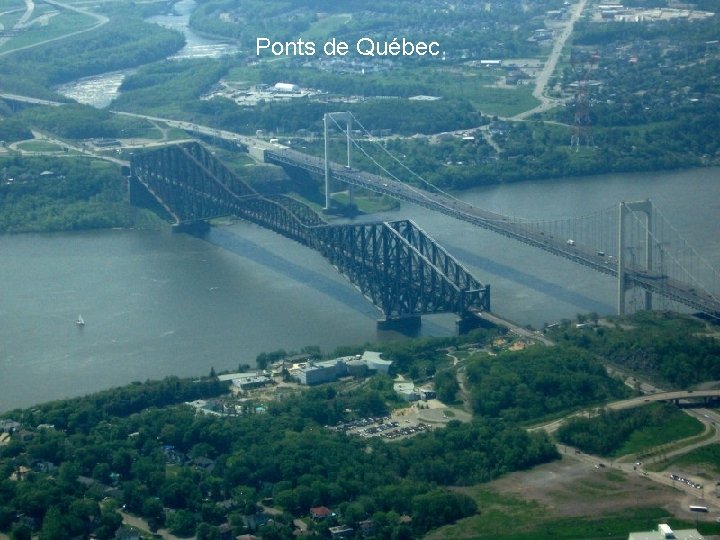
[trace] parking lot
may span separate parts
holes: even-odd
[[[379,437],[390,440],[412,436],[430,430],[431,426],[423,422],[416,422],[406,418],[404,421],[394,420],[389,417],[380,417],[378,418],[365,418],[339,424],[335,426],[327,426],[331,430],[367,438],[372,437]]]
[[[696,489],[702,489],[703,485],[683,477],[676,474],[670,474],[670,478],[674,481],[678,481],[687,484],[687,485]]]

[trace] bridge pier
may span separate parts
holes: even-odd
[[[208,221],[200,220],[201,221],[188,222],[176,224],[172,226],[172,233],[186,233],[195,236],[199,236],[201,237],[208,233],[210,229],[210,225]]]
[[[470,312],[462,315],[456,320],[456,329],[458,335],[464,335],[477,328],[489,328],[494,326],[489,322]]]
[[[392,319],[379,319],[377,322],[377,331],[394,331],[411,336],[417,335],[421,326],[421,316],[418,315],[414,316],[410,316]]]

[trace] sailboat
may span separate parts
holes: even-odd
[[[81,314],[79,314],[77,319],[75,322],[77,326],[82,327],[85,325],[85,322]]]

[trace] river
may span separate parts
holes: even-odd
[[[194,376],[217,370],[234,369],[241,363],[252,364],[259,352],[319,345],[325,352],[344,344],[360,344],[398,336],[376,333],[377,311],[317,254],[282,237],[244,222],[213,229],[206,240],[162,231],[111,231],[41,235],[0,236],[2,294],[0,309],[0,411],[76,395],[124,383],[169,375]],[[614,313],[615,282],[611,279],[529,247],[410,204],[377,218],[385,219],[412,218],[469,268],[480,281],[491,283],[493,311],[512,320],[537,327],[582,312]],[[544,182],[491,186],[463,194],[462,198],[478,206],[505,214],[533,218],[553,218],[587,214],[623,200],[638,200],[650,197],[681,232],[688,236],[716,268],[720,267],[720,237],[716,220],[720,213],[720,168],[677,172],[560,179]],[[186,26],[196,0],[176,2],[173,14],[154,17],[149,21],[185,32],[187,44],[174,58],[213,57],[236,52],[234,46],[200,37]],[[115,96],[128,70],[79,80],[57,88],[60,92],[83,103],[105,108]],[[424,317],[423,335],[448,335],[454,332],[454,316]],[[73,323],[81,313],[87,323],[82,329]]]
[[[222,56],[235,54],[240,51],[236,45],[220,40],[208,39],[200,36],[188,27],[189,17],[196,5],[196,0],[181,0],[173,5],[173,12],[165,15],[159,15],[148,18],[147,21],[164,27],[183,32],[186,42],[184,47],[168,59],[218,58]],[[133,73],[136,69],[128,69],[83,78],[60,85],[53,89],[59,93],[78,102],[100,108],[105,108],[117,97],[121,84],[126,76]]]
[[[377,311],[318,254],[276,234],[242,221],[213,229],[206,240],[166,231],[117,230],[75,233],[0,236],[2,297],[0,308],[0,411],[93,391],[129,382],[170,375],[193,376],[253,363],[258,353],[277,349],[298,350],[307,345],[318,345],[327,352],[342,344],[358,344],[396,337],[376,334]],[[492,309],[504,317],[537,327],[584,312],[614,313],[614,280],[564,260],[450,218],[407,204],[398,210],[378,217],[386,219],[411,218],[460,259],[480,281],[492,284]],[[717,222],[720,211],[720,168],[689,171],[560,179],[544,182],[491,186],[463,194],[462,198],[488,209],[525,217],[554,217],[586,214],[623,200],[651,198],[681,233],[696,240],[695,244],[715,267],[720,267],[720,239]],[[423,335],[448,335],[454,331],[454,316],[424,317]],[[83,328],[74,325],[79,313],[87,321]]]

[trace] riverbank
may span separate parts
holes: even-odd
[[[0,380],[13,382],[0,391],[0,410],[77,394],[77,388],[96,389],[174,373],[188,376],[250,364],[258,354],[279,348],[296,351],[313,344],[328,352],[338,346],[398,338],[376,332],[377,311],[318,254],[284,237],[242,221],[212,228],[205,240],[164,230],[106,230],[45,234],[0,235],[0,251],[3,255],[0,278],[5,286],[0,314],[5,322],[0,329]],[[546,253],[423,208],[405,204],[397,209],[372,216],[376,220],[412,219],[463,264],[480,282],[491,284],[493,311],[508,319],[536,328],[584,313],[615,314],[616,281]],[[681,172],[556,179],[550,182],[494,185],[461,194],[462,200],[494,212],[538,219],[554,219],[571,215],[588,215],[622,201],[650,199],[717,269],[720,265],[720,239],[707,224],[716,221],[720,196],[720,169],[701,169]],[[424,317],[420,335],[452,335],[455,331],[454,315]],[[87,323],[81,332],[74,324],[80,312]]]

